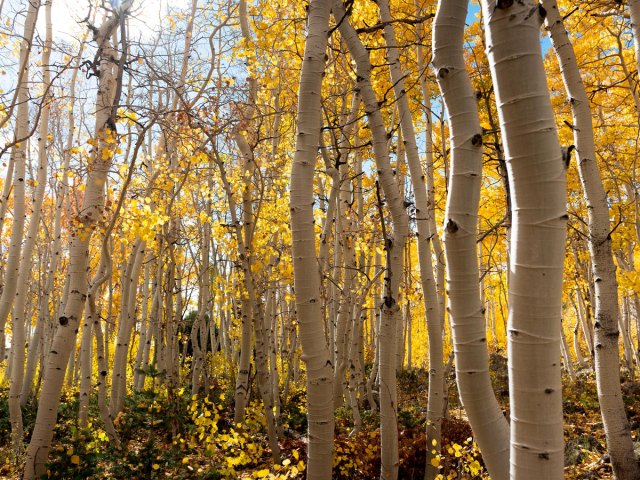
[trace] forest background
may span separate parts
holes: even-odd
[[[0,473],[7,478],[383,478],[640,478],[640,321],[638,136],[640,132],[638,2],[599,1],[557,2],[374,1],[181,1],[168,6],[159,0],[66,1],[0,0],[0,151],[3,178],[0,195]]]

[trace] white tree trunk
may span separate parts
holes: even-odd
[[[487,50],[495,91],[507,162],[513,210],[513,221],[509,286],[509,314],[508,337],[511,427],[510,476],[519,480],[562,479],[564,465],[560,337],[562,298],[562,284],[566,227],[566,178],[540,50],[540,17],[537,4],[530,0],[516,2],[483,0],[482,5],[485,24]]]
[[[116,342],[114,350],[111,393],[109,411],[113,418],[122,410],[126,394],[126,382],[127,360],[131,338],[131,333],[135,324],[135,316],[136,298],[142,262],[145,254],[145,241],[137,238],[133,245],[121,283],[121,290],[120,309]]]
[[[46,463],[55,425],[66,363],[75,345],[76,333],[83,311],[88,284],[87,272],[89,265],[89,244],[96,225],[101,217],[104,206],[104,187],[114,152],[115,135],[112,108],[117,89],[118,68],[114,60],[120,57],[111,42],[112,33],[120,21],[120,15],[124,15],[131,6],[132,0],[126,0],[118,11],[107,17],[96,33],[100,73],[96,107],[96,127],[97,148],[88,170],[82,207],[74,225],[74,234],[69,249],[69,295],[65,303],[62,315],[58,319],[58,325],[46,363],[44,380],[34,429],[28,449],[24,475],[24,480],[33,480],[46,472]]]
[[[606,195],[596,160],[591,110],[574,52],[557,7],[556,0],[542,0],[547,14],[547,24],[560,66],[563,80],[571,105],[575,146],[578,154],[578,168],[587,206],[588,216],[589,246],[595,294],[594,316],[595,366],[598,394],[611,462],[616,477],[622,480],[640,478],[640,465],[636,459],[630,429],[623,402],[620,381],[619,334],[618,325],[620,317],[616,273],[611,247],[609,212]]]
[[[333,367],[330,352],[325,341],[320,292],[320,282],[315,244],[313,183],[317,152],[322,123],[321,94],[331,6],[330,0],[311,0],[308,9],[308,26],[299,87],[298,102],[296,143],[291,175],[290,192],[291,227],[295,298],[303,360],[307,368],[308,434],[308,457],[307,480],[327,480],[331,478],[334,425],[333,400]]]
[[[381,218],[386,255],[386,269],[384,295],[381,310],[380,331],[378,340],[379,350],[381,465],[380,480],[395,480],[398,474],[398,442],[397,419],[396,364],[395,352],[396,348],[396,322],[401,321],[400,308],[398,299],[402,277],[404,248],[408,232],[408,219],[400,193],[400,189],[390,164],[387,142],[387,133],[381,114],[379,101],[371,85],[371,65],[368,53],[348,19],[342,2],[336,1],[334,5],[334,15],[339,26],[340,32],[356,64],[357,72],[357,90],[363,101],[372,137],[372,144],[379,181],[391,214],[393,230],[384,232],[385,219]]]
[[[16,119],[15,138],[16,144],[12,149],[11,154],[14,158],[15,169],[13,179],[14,209],[4,287],[0,299],[0,342],[4,349],[4,324],[13,304],[15,307],[12,322],[11,357],[11,382],[8,401],[9,407],[13,451],[16,456],[22,454],[23,442],[23,428],[20,398],[24,376],[25,350],[25,313],[31,267],[31,258],[39,224],[39,211],[33,215],[29,230],[30,237],[24,249],[22,245],[26,213],[25,208],[25,182],[27,149],[29,132],[29,104],[28,73],[29,53],[35,24],[40,6],[40,0],[30,2],[25,23],[25,38],[20,45],[20,64],[24,65],[23,76],[17,87],[18,106]],[[44,193],[44,181],[40,191],[40,206]],[[45,113],[48,122],[48,107],[43,106]],[[40,149],[46,148],[44,142],[39,142]],[[44,154],[39,158],[47,158]]]
[[[441,0],[438,5],[433,32],[434,57],[433,64],[448,113],[450,128],[450,143],[452,156],[445,221],[444,240],[447,264],[450,321],[452,326],[456,373],[459,394],[489,473],[494,479],[506,479],[509,474],[509,426],[496,399],[489,374],[487,335],[479,286],[478,252],[476,247],[479,203],[482,178],[482,134],[474,92],[466,70],[463,48],[463,38],[468,0]]]
[[[32,256],[35,248],[39,230],[41,214],[47,180],[49,151],[48,147],[49,139],[50,95],[46,95],[41,102],[41,106],[38,145],[38,164],[35,182],[36,186],[32,207],[32,213],[25,243],[23,249],[14,309],[14,324],[25,324],[30,327],[30,322],[27,318],[27,312],[26,305],[33,262]],[[49,88],[51,80],[50,62],[52,42],[51,0],[46,3],[45,12],[46,38],[42,56],[43,84],[45,89]],[[17,372],[14,364],[14,373],[19,375],[15,378],[16,388],[20,387],[20,404],[24,405],[27,399],[22,397],[28,394],[33,378],[35,363],[28,365],[31,369],[24,376],[24,349]],[[42,327],[42,315],[38,315],[38,326]],[[39,343],[36,339],[36,344],[33,348],[37,351]],[[33,338],[38,339],[34,332]]]
[[[441,418],[444,400],[443,381],[443,351],[442,324],[431,252],[431,244],[434,233],[431,229],[429,205],[426,184],[426,177],[421,165],[412,115],[407,96],[400,56],[388,0],[378,0],[381,21],[385,24],[384,30],[391,77],[404,141],[405,153],[414,195],[417,232],[416,236],[417,240],[418,258],[428,334],[429,349],[429,384],[427,414],[427,456],[426,460],[427,478],[434,478],[439,472],[432,462],[434,449],[438,455],[440,451],[440,442]]]

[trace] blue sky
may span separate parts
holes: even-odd
[[[476,20],[476,15],[480,10],[480,5],[478,0],[472,0],[470,3],[468,12],[467,17],[467,24],[471,23]],[[548,35],[544,35],[541,40],[542,52],[545,56],[547,52],[552,47],[550,39]]]

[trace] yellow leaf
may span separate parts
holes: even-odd
[[[160,468],[158,464],[153,464],[152,467],[154,470],[158,470]]]
[[[439,463],[439,458],[435,457],[433,458],[432,458],[430,462],[432,466],[437,467],[439,466],[440,462]]]
[[[72,464],[77,465],[80,463],[80,460],[78,455],[73,455],[72,457],[71,455],[71,460],[70,460]]]
[[[262,478],[266,477],[269,473],[269,471],[268,469],[264,469],[256,472],[255,473],[256,478]]]

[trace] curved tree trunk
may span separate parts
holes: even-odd
[[[542,0],[547,14],[547,24],[560,66],[563,79],[572,110],[574,140],[578,158],[578,168],[587,206],[588,216],[589,246],[595,293],[594,317],[595,367],[599,400],[611,463],[616,477],[621,480],[640,479],[640,465],[635,455],[629,423],[625,412],[620,383],[619,333],[618,326],[620,317],[616,271],[611,247],[609,206],[597,163],[590,106],[573,49],[559,13],[556,0]]]
[[[85,302],[88,285],[89,245],[95,226],[101,217],[104,206],[104,186],[112,161],[116,140],[114,103],[118,103],[122,71],[113,60],[120,57],[111,42],[113,32],[131,5],[132,0],[126,0],[118,11],[107,17],[96,33],[98,48],[97,57],[99,61],[99,82],[96,107],[96,130],[97,147],[88,170],[82,207],[75,223],[75,230],[69,249],[69,293],[62,314],[58,319],[58,325],[46,363],[44,380],[34,429],[28,449],[24,475],[25,480],[33,480],[46,472],[46,464],[56,419],[66,364],[75,345],[76,333]]]
[[[18,83],[17,90],[18,107],[16,119],[15,138],[16,144],[12,149],[11,155],[14,159],[13,193],[14,197],[13,217],[4,286],[0,300],[0,321],[1,329],[0,342],[4,349],[4,324],[13,304],[11,351],[11,382],[8,401],[9,407],[13,451],[16,456],[21,454],[23,446],[23,428],[20,398],[24,376],[25,350],[25,319],[26,299],[30,282],[27,277],[31,274],[31,256],[34,247],[39,220],[39,211],[33,215],[29,230],[30,237],[23,249],[24,226],[26,214],[25,209],[25,182],[27,149],[29,132],[29,117],[28,60],[35,24],[40,6],[40,0],[30,2],[25,23],[25,38],[20,45],[20,63],[24,65],[23,80]],[[44,182],[42,183],[40,201],[41,205],[44,192]],[[45,149],[44,143],[40,142],[40,148]],[[45,109],[48,113],[48,107],[41,105]]]
[[[434,479],[438,472],[432,460],[440,453],[440,438],[442,414],[444,399],[444,377],[442,324],[431,252],[431,243],[433,235],[429,221],[430,215],[426,184],[426,177],[421,165],[412,115],[407,96],[400,56],[388,0],[378,0],[381,21],[385,24],[384,30],[390,71],[404,141],[405,153],[414,195],[417,232],[416,236],[417,240],[418,258],[428,334],[429,350],[429,383],[427,413],[427,438],[426,479]]]
[[[446,224],[444,239],[447,263],[450,322],[452,326],[456,373],[459,394],[489,473],[496,480],[509,478],[509,426],[496,399],[490,380],[486,329],[479,289],[479,275],[477,241],[478,212],[482,177],[482,136],[474,92],[466,70],[463,48],[463,38],[468,0],[440,0],[435,18],[433,38],[434,51],[433,64],[448,113],[450,125],[450,140],[452,156],[445,220]]]
[[[379,181],[389,208],[393,225],[393,231],[387,231],[380,197],[378,202],[386,256],[386,269],[384,281],[384,296],[381,308],[380,330],[378,339],[379,353],[381,462],[381,480],[395,480],[398,474],[398,440],[397,417],[396,364],[396,322],[401,321],[399,301],[398,300],[404,260],[403,256],[408,230],[408,218],[400,193],[400,189],[390,164],[387,134],[380,109],[380,104],[371,84],[371,65],[368,53],[348,19],[341,1],[334,1],[334,14],[342,36],[356,64],[357,72],[357,90],[363,101],[372,137],[372,144]]]
[[[509,314],[508,337],[511,422],[510,476],[519,480],[563,479],[564,453],[563,444],[560,328],[562,301],[562,284],[566,228],[566,178],[540,50],[540,17],[537,4],[530,0],[507,2],[483,0],[482,5],[485,24],[487,50],[495,91],[507,162],[512,197],[513,221],[509,286]]]
[[[295,298],[303,360],[307,368],[308,436],[308,457],[307,480],[327,480],[331,479],[334,426],[333,399],[333,368],[330,352],[325,341],[320,292],[320,280],[316,253],[313,203],[313,180],[322,122],[321,91],[325,61],[331,5],[330,0],[311,0],[308,9],[308,26],[299,87],[298,102],[296,144],[291,174],[290,199],[291,227]]]

